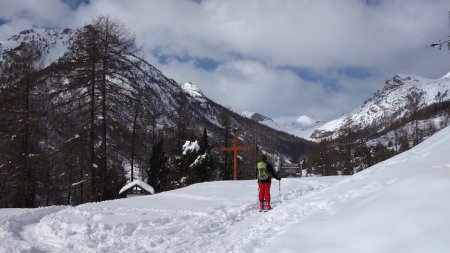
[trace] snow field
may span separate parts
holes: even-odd
[[[341,181],[320,193],[322,198],[330,202],[325,205],[331,208],[326,212],[317,212],[302,223],[283,228],[285,233],[267,247],[257,248],[256,252],[270,252],[274,250],[278,252],[326,252],[341,253],[364,252],[368,253],[387,252],[403,252],[412,253],[426,252],[441,253],[450,252],[450,219],[448,215],[450,211],[450,205],[447,200],[450,193],[450,160],[448,156],[450,149],[450,128],[446,128],[412,149],[388,160]]]
[[[367,253],[392,252],[417,253],[421,252],[450,253],[450,205],[448,198],[450,191],[450,127],[444,129],[412,149],[349,177],[324,177],[293,179],[282,179],[280,193],[277,181],[273,180],[271,191],[274,209],[264,213],[257,212],[257,180],[241,181],[222,181],[197,184],[181,189],[148,196],[85,204],[75,207],[53,207],[34,209],[0,209],[0,252],[250,252]]]
[[[261,238],[269,237],[273,227],[273,220],[285,211],[291,201],[311,192],[327,186],[341,179],[340,177],[312,179],[283,179],[281,186],[284,196],[278,193],[278,182],[274,181],[272,188],[273,205],[275,209],[263,214],[257,211],[257,185],[255,180],[234,182],[228,181],[198,184],[178,190],[145,197],[141,197],[81,205],[77,207],[60,207],[54,210],[50,210],[36,219],[19,224],[20,229],[12,229],[20,234],[7,240],[15,242],[11,249],[28,251],[32,248],[52,252],[212,252],[226,252],[235,251],[262,242]],[[1,246],[0,251],[8,249]]]

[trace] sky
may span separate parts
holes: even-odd
[[[196,85],[212,100],[237,112],[248,111],[257,112],[275,119],[297,118],[305,114],[315,119],[328,121],[355,109],[378,90],[383,88],[385,81],[398,73],[413,74],[431,78],[439,78],[450,71],[450,51],[426,47],[425,45],[447,39],[450,34],[449,23],[450,2],[446,0],[286,0],[166,0],[162,1],[124,0],[0,0],[0,40],[4,40],[22,30],[32,28],[76,28],[87,24],[100,15],[108,15],[121,21],[136,38],[145,58],[167,76],[181,83],[190,82]]]

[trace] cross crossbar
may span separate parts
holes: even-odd
[[[234,155],[234,165],[233,176],[233,180],[237,180],[237,152],[240,151],[247,151],[254,150],[250,147],[238,147],[238,133],[236,127],[234,130],[233,128],[234,136],[233,143],[233,147],[220,147],[219,150],[220,151],[224,152],[229,151],[233,151]]]

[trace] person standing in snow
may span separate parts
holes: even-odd
[[[271,164],[267,162],[267,155],[261,155],[261,160],[258,162],[256,172],[258,183],[258,197],[260,205],[260,210],[265,210],[263,209],[269,210],[271,209],[270,198],[271,200],[270,194],[271,180],[272,176],[278,180],[282,180],[275,172]]]

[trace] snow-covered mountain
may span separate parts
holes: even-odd
[[[60,206],[32,209],[0,209],[0,252],[216,252],[306,252],[339,253],[357,252],[374,253],[382,252],[413,253],[431,252],[436,253],[447,253],[450,248],[450,220],[448,216],[450,209],[448,198],[450,194],[450,165],[448,157],[450,150],[450,127],[447,127],[414,148],[352,176],[340,177],[282,178],[280,188],[275,183],[271,189],[273,210],[263,214],[257,211],[256,195],[257,187],[254,180],[244,181],[224,181],[203,183],[172,191],[148,196],[85,204],[76,207]]]
[[[191,83],[180,84],[166,76],[159,70],[143,59],[136,56],[142,63],[137,75],[141,77],[146,91],[144,95],[155,105],[143,105],[157,111],[153,114],[159,115],[155,126],[159,128],[177,125],[181,112],[188,127],[201,133],[202,129],[206,128],[211,135],[212,143],[216,144],[223,138],[224,120],[232,127],[236,127],[241,129],[240,133],[244,146],[255,133],[250,130],[264,128],[265,134],[259,138],[261,148],[270,153],[279,152],[288,159],[296,160],[306,148],[307,142],[299,138],[293,138],[288,134],[268,128],[231,111],[206,97],[196,85]],[[42,68],[48,67],[53,63],[57,63],[58,59],[65,56],[69,46],[76,36],[79,29],[49,30],[38,29],[29,29],[21,32],[5,41],[0,41],[0,65],[8,57],[17,53],[24,43],[34,41],[42,53]],[[274,147],[267,144],[272,135],[280,139],[280,146]],[[61,78],[60,83],[68,82],[67,79]],[[124,111],[123,113],[129,115],[134,113]],[[292,149],[292,145],[299,148]],[[67,74],[60,73],[62,77]],[[54,90],[51,86],[48,90]],[[56,67],[52,69],[58,71]]]
[[[13,36],[5,41],[0,41],[0,53],[1,59],[5,60],[6,54],[10,54],[16,52],[21,47],[22,43],[26,43],[31,41],[35,41],[40,50],[43,54],[43,67],[45,67],[56,61],[61,57],[62,57],[67,50],[70,42],[73,38],[75,31],[71,29],[57,30],[33,29],[29,29],[23,31],[18,34]]]
[[[298,117],[280,117],[273,119],[258,113],[248,112],[250,111],[243,111],[242,115],[253,120],[277,130],[285,132],[301,138],[309,140],[311,135],[316,129],[324,124],[324,122],[316,120],[306,115],[302,115]]]
[[[339,130],[346,125],[350,124],[361,129],[369,127],[374,127],[381,131],[388,127],[390,123],[397,121],[412,114],[411,104],[416,100],[418,110],[423,109],[432,105],[450,100],[450,73],[439,79],[430,79],[413,75],[396,75],[392,78],[386,81],[384,88],[378,91],[361,106],[355,110],[336,119],[326,123],[314,132],[311,137],[317,140],[326,137],[337,137]]]
[[[198,86],[193,84],[189,82],[185,83],[180,85],[183,92],[184,92],[190,96],[191,98],[195,99],[200,102],[205,102],[205,97],[203,94],[203,93]]]

